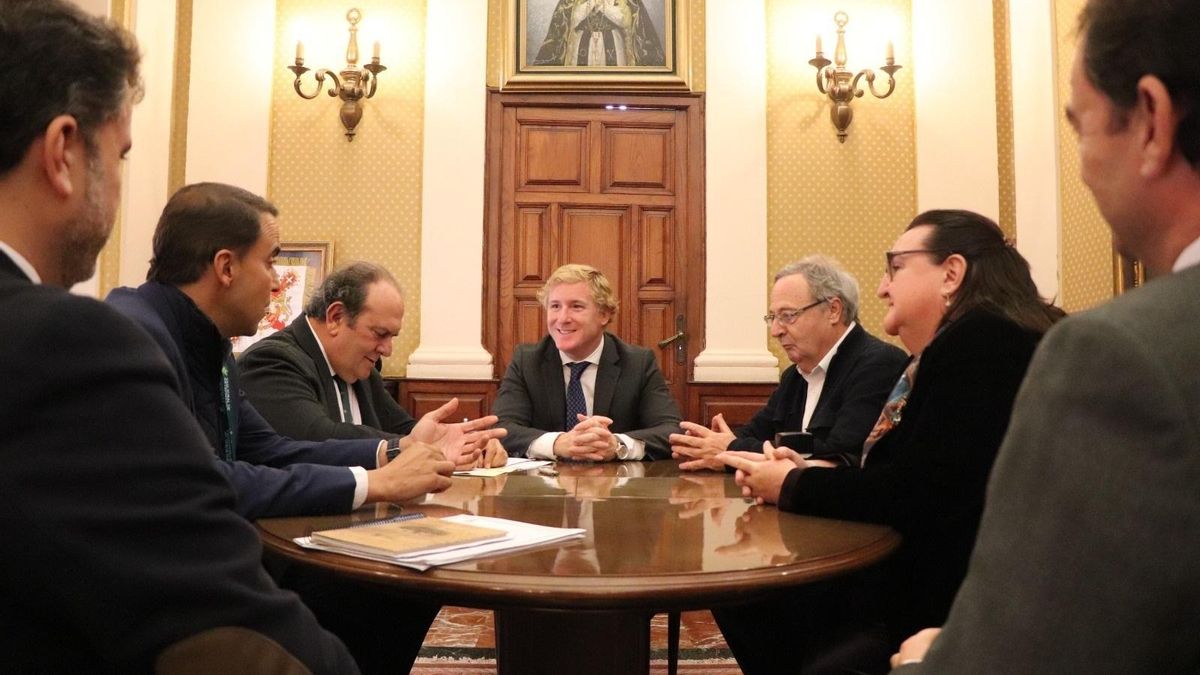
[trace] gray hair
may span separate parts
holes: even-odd
[[[391,273],[381,266],[367,262],[360,261],[349,263],[339,268],[329,275],[319,287],[313,291],[305,307],[305,315],[324,322],[329,307],[340,300],[346,309],[349,320],[352,324],[365,305],[369,286],[380,281],[389,283],[403,295],[403,291]]]
[[[843,307],[843,324],[848,325],[858,319],[859,288],[857,280],[834,259],[820,255],[811,255],[786,265],[777,272],[774,277],[775,283],[787,276],[800,275],[804,277],[815,300],[837,298],[841,300]]]

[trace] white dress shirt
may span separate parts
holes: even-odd
[[[824,386],[829,365],[844,340],[849,333],[857,324],[852,322],[838,340],[827,352],[821,360],[813,369],[811,373],[806,373],[797,365],[796,370],[807,383],[807,390],[801,428],[807,431],[812,416]]]
[[[348,467],[354,476],[356,483],[352,508],[356,509],[364,504],[368,489],[368,477],[365,469],[357,466]],[[320,340],[313,329],[311,323],[312,319],[305,316],[305,323],[317,343],[330,374],[335,380],[335,392],[338,388],[337,377]],[[354,424],[361,424],[361,412],[353,386],[347,385],[351,410],[351,418]],[[339,394],[337,398],[339,410],[344,418],[345,412]],[[380,442],[386,445],[386,440]]]
[[[1180,254],[1173,266],[1172,271],[1177,272],[1200,263],[1200,237],[1186,247]]]
[[[36,270],[28,260],[5,242],[0,241],[0,251],[7,255],[26,276],[35,284],[41,284],[42,282]]]

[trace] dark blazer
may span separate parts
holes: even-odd
[[[983,506],[987,477],[1008,424],[1014,399],[1040,336],[992,313],[971,311],[942,330],[924,350],[901,421],[870,450],[865,468],[793,470],[785,480],[778,505],[785,511],[835,518],[888,523],[903,535],[902,547],[888,563],[886,609],[894,639],[902,639],[921,627],[941,625],[966,570]]]
[[[813,455],[827,459],[837,459],[849,465],[857,465],[864,444],[909,357],[902,350],[872,336],[856,324],[842,342],[830,363],[823,388],[807,429],[813,436]],[[762,441],[772,441],[777,432],[804,430],[802,424],[807,395],[807,383],[794,366],[783,372],[780,384],[767,403],[746,425],[735,430],[736,439],[730,443],[729,449],[761,451]]]
[[[399,438],[410,433],[416,422],[384,388],[382,378],[374,369],[367,379],[355,382],[353,386],[361,412],[362,425],[342,422],[336,386],[318,342],[302,315],[285,328],[249,347],[238,359],[243,390],[255,407],[278,432],[293,438],[316,441],[331,438]]]
[[[1049,332],[1038,349],[1016,402],[1011,424],[992,474],[987,503],[970,567],[939,638],[923,663],[902,668],[902,673],[1071,673],[1139,675],[1200,672],[1200,426],[1200,376],[1200,265],[1156,279],[1097,308],[1062,321]]]
[[[377,442],[371,440],[314,442],[298,441],[278,435],[243,395],[239,385],[237,367],[231,355],[228,340],[223,340],[207,317],[180,290],[170,286],[149,281],[137,289],[115,288],[105,300],[148,332],[172,366],[181,383],[180,397],[198,420],[218,458],[218,467],[233,484],[238,497],[237,511],[249,519],[273,516],[348,512],[352,506],[356,482],[348,466],[376,467]],[[228,368],[231,387],[238,400],[234,422],[237,461],[226,461],[223,455],[223,441],[228,422],[220,409],[219,386],[221,367]]]
[[[672,398],[651,350],[625,343],[609,333],[605,333],[605,342],[597,372],[593,413],[613,419],[611,430],[645,442],[647,460],[670,457],[668,435],[679,432],[680,413]],[[524,456],[529,445],[544,433],[562,430],[566,409],[562,361],[554,341],[548,335],[537,343],[517,346],[499,389],[493,411],[500,419],[498,426],[509,431],[502,443],[511,456]]]
[[[254,529],[234,512],[235,497],[227,481],[213,468],[212,453],[194,419],[180,402],[178,380],[161,353],[143,331],[102,303],[31,282],[0,252],[0,326],[0,541],[0,648],[6,673],[149,673],[165,648],[218,626],[238,626],[272,639],[317,673],[358,672],[341,642],[323,630],[295,595],[278,590],[260,566],[261,546]]]

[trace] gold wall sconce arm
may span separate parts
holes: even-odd
[[[294,89],[300,97],[309,100],[316,98],[325,86],[326,79],[330,80],[327,91],[328,97],[338,97],[342,102],[339,114],[348,141],[353,141],[357,127],[362,117],[362,99],[375,96],[379,74],[388,68],[380,64],[380,42],[374,42],[372,60],[358,69],[357,25],[363,16],[358,8],[352,8],[345,14],[349,27],[349,38],[345,56],[347,65],[339,74],[325,67],[314,71],[314,87],[309,95],[304,92],[302,79],[303,75],[312,69],[305,67],[304,47],[302,42],[297,42],[294,65],[286,66],[295,74]]]
[[[846,68],[847,57],[844,37],[848,16],[844,11],[839,11],[833,16],[837,27],[837,44],[832,62],[823,55],[821,37],[817,36],[815,57],[807,62],[816,69],[816,85],[818,90],[829,98],[832,104],[830,112],[832,122],[836,128],[839,142],[844,143],[847,136],[847,130],[853,118],[852,99],[863,97],[864,91],[860,86],[860,80],[865,80],[872,95],[880,99],[886,98],[894,92],[896,83],[894,75],[902,66],[895,64],[893,46],[890,40],[887,45],[885,64],[878,68],[889,76],[887,90],[881,93],[876,88],[875,81],[877,76],[874,70],[867,68],[854,73]]]

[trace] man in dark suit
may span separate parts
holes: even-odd
[[[510,455],[540,458],[597,461],[657,459],[669,456],[668,435],[679,428],[680,415],[651,350],[627,344],[604,330],[618,307],[610,284],[601,272],[587,265],[569,264],[556,269],[538,294],[546,311],[548,336],[536,344],[517,346],[499,390],[493,410],[508,433],[503,443]]]
[[[857,322],[858,282],[834,261],[822,256],[811,256],[785,266],[775,275],[769,314],[765,316],[771,332],[796,367],[785,370],[778,388],[748,424],[732,432],[720,414],[714,417],[710,428],[684,421],[685,434],[671,435],[672,450],[684,469],[724,469],[714,455],[727,450],[761,451],[763,441],[774,441],[775,433],[807,431],[811,436],[813,460],[844,466],[856,466],[864,444],[907,360],[905,352],[870,335]]]
[[[439,448],[417,441],[404,448],[374,439],[298,441],[278,435],[242,395],[230,345],[232,336],[253,334],[278,283],[273,263],[279,248],[277,209],[263,198],[236,187],[212,182],[184,186],[169,199],[155,230],[149,280],[137,289],[121,288],[112,291],[107,302],[142,326],[158,343],[181,383],[181,398],[204,430],[218,463],[238,494],[238,511],[250,519],[273,515],[345,513],[365,503],[408,500],[448,488],[454,465]],[[438,608],[430,605],[402,604],[377,592],[313,570],[297,566],[272,570],[283,585],[297,591],[323,624],[346,642],[364,672],[383,673],[410,668]],[[443,446],[451,457],[462,453],[463,445]]]
[[[1064,320],[1045,336],[1030,366],[991,477],[987,502],[969,569],[940,635],[934,630],[921,631],[892,659],[898,673],[1030,673],[1148,674],[1200,672],[1200,536],[1200,426],[1200,379],[1195,374],[1200,355],[1200,60],[1200,16],[1194,0],[1090,0],[1080,16],[1080,46],[1073,69],[1067,116],[1078,136],[1081,171],[1123,254],[1142,260],[1153,277],[1147,284],[1095,309]]]
[[[133,36],[60,0],[6,0],[0,7],[0,71],[23,75],[0,83],[0,277],[0,353],[0,538],[6,543],[0,561],[0,643],[5,672],[118,673],[162,672],[353,673],[357,669],[342,643],[321,628],[295,595],[279,590],[261,568],[261,546],[254,530],[233,511],[235,495],[214,467],[204,435],[178,397],[178,381],[145,332],[103,304],[63,290],[93,274],[97,254],[110,233],[120,194],[121,158],[130,150],[130,107],[139,94],[138,53]]]
[[[280,331],[252,345],[238,359],[244,393],[273,428],[292,438],[317,441],[332,438],[367,438],[395,440],[406,448],[418,423],[385,389],[377,365],[392,352],[392,342],[401,330],[404,312],[404,297],[394,277],[385,268],[366,262],[354,262],[332,272],[310,296],[304,314]],[[503,429],[488,429],[498,421],[494,415],[445,426],[448,433],[470,434],[473,439],[488,440],[503,436]],[[507,456],[498,441],[491,441],[481,459],[485,466],[504,465]],[[458,399],[436,412],[438,422],[454,413]]]

